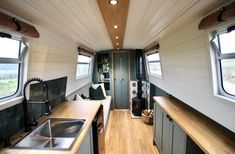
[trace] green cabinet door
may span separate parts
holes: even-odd
[[[121,82],[121,66],[120,59],[121,55],[117,53],[114,53],[114,58],[113,56],[114,64],[114,71],[113,69],[114,73],[114,105],[115,109],[121,109],[122,107],[122,99],[121,94],[122,96],[121,89],[122,86],[121,85],[122,80]]]
[[[164,113],[160,106],[156,103],[154,103],[154,140],[159,151],[161,152],[162,150],[162,143],[163,127],[162,129],[163,125],[163,117]]]
[[[185,154],[186,150],[186,142],[187,136],[183,130],[174,122],[173,122],[172,143],[172,154]]]
[[[123,52],[125,53],[114,53],[114,59],[113,57],[114,63],[114,101],[114,105],[116,109],[128,109],[129,105],[129,99],[128,101],[129,95],[128,87],[129,83],[129,53],[127,52]]]
[[[121,85],[122,87],[121,86],[122,100],[122,108],[124,109],[128,109],[129,107],[129,53],[127,52],[124,53],[122,53],[121,60],[122,74],[121,72],[122,76],[121,82],[122,81]]]
[[[157,106],[157,105],[158,104],[154,103],[153,110],[153,141],[157,146],[158,148],[157,142],[156,144],[157,140],[156,134],[157,128],[156,129],[157,125],[156,127],[157,124],[157,118],[156,120],[157,116],[156,117],[157,113],[157,108],[156,110]]]
[[[77,153],[78,154],[94,154],[93,142],[92,127],[91,127],[88,132],[79,149]]]
[[[172,136],[173,128],[173,124],[170,119],[169,116],[170,115],[167,115],[164,111],[163,118],[162,134],[162,154],[172,154]]]

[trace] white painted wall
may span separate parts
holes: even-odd
[[[149,80],[154,84],[199,111],[221,124],[235,133],[235,103],[215,96],[213,90],[212,73],[211,69],[210,52],[208,35],[208,31],[198,30],[198,24],[200,20],[194,22],[171,35],[159,41],[160,47],[160,53],[162,65],[163,73],[163,80],[150,75]]]
[[[66,76],[68,77],[67,84],[66,95],[68,95],[92,81],[92,75],[87,77],[76,80],[76,71],[77,53],[78,55],[77,48],[78,44],[64,38],[45,29],[37,26],[37,28],[40,34],[40,38],[36,39],[30,39],[29,57],[29,61],[28,78],[33,77],[39,77],[44,79],[42,80],[49,80]]]

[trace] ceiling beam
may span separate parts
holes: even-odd
[[[123,44],[126,28],[127,17],[128,13],[129,5],[129,0],[118,0],[118,4],[114,5],[109,4],[109,0],[97,0],[98,4],[99,7],[105,23],[107,29],[111,40],[113,45],[114,49],[121,49],[123,48]],[[117,25],[118,27],[116,30],[113,25]],[[119,38],[116,38],[117,37]]]

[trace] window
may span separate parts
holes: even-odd
[[[77,64],[76,77],[77,79],[83,77],[87,76],[88,74],[89,76],[91,65],[91,57],[83,55],[80,55],[79,53],[77,60]]]
[[[235,26],[231,26],[233,27],[230,27],[225,31],[216,34],[214,39],[212,41],[216,55],[216,61],[218,84],[218,88],[219,94],[221,94],[225,96],[227,96],[234,99],[235,97],[235,42],[234,44],[235,36]]]
[[[22,63],[21,55],[24,47],[24,45],[21,40],[12,39],[10,38],[0,37],[0,101],[3,101],[7,99],[17,95],[20,90],[19,91],[20,84]],[[10,35],[6,35],[8,36],[12,37]],[[3,34],[5,33],[0,33]]]
[[[149,74],[151,74],[161,78],[162,77],[162,73],[160,59],[159,52],[155,53],[154,53],[146,56],[148,57],[146,58],[147,60],[148,70]]]

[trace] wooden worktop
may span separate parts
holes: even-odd
[[[185,131],[187,135],[191,137],[191,138],[205,153],[216,154],[235,154],[235,133],[232,132],[200,113],[178,100],[172,97],[165,96],[163,97],[153,97],[154,101],[159,104],[172,119]]]
[[[86,118],[87,122],[85,126],[76,140],[71,150],[70,151],[50,150],[40,150],[12,149],[6,149],[0,150],[0,153],[7,154],[50,154],[54,153],[63,154],[72,154],[77,152],[87,133],[98,110],[101,104],[101,102],[97,101],[91,102],[93,101],[87,102],[82,102],[75,101],[71,102],[65,102],[61,104],[52,110],[52,115],[49,117],[54,118],[74,118],[72,119]],[[45,119],[49,118],[44,116],[43,117],[39,119],[39,123],[42,123]]]

